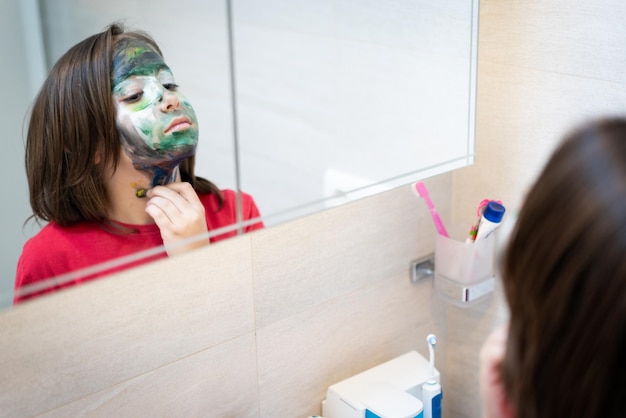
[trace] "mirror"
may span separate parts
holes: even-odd
[[[477,43],[478,0],[363,2],[343,0],[308,1],[190,0],[177,4],[162,0],[147,3],[136,0],[60,0],[55,2],[14,0],[3,3],[3,55],[16,58],[2,62],[2,74],[13,82],[15,102],[3,112],[5,126],[10,124],[13,140],[3,157],[5,177],[18,179],[5,194],[16,197],[8,212],[16,214],[3,221],[9,232],[3,239],[3,253],[0,308],[11,304],[15,265],[24,241],[38,229],[21,227],[30,210],[23,164],[24,116],[50,65],[73,44],[114,21],[123,21],[128,27],[146,30],[157,40],[179,84],[195,108],[201,129],[196,172],[222,188],[239,189],[253,196],[268,227],[382,191],[473,163]]]
[[[71,46],[115,21],[121,21],[130,29],[141,29],[151,34],[162,49],[166,62],[173,70],[176,80],[196,111],[200,132],[195,173],[208,179],[223,189],[237,190],[235,165],[226,4],[225,0],[195,0],[177,4],[163,0],[156,0],[149,3],[133,0],[59,0],[54,2],[33,0],[11,0],[3,3],[2,55],[13,59],[2,61],[3,78],[12,82],[10,97],[17,99],[0,115],[4,126],[10,126],[11,139],[9,151],[2,154],[5,179],[18,178],[16,184],[6,182],[7,195],[14,196],[9,207],[10,218],[2,220],[5,233],[2,239],[3,252],[0,308],[12,304],[16,262],[26,239],[38,231],[39,227],[31,221],[23,229],[23,223],[32,211],[29,204],[24,162],[23,140],[26,134],[28,120],[25,116],[49,69]]]
[[[404,0],[392,2],[333,0],[311,1],[233,0],[233,13],[237,135],[240,163],[239,187],[255,196],[267,226],[469,164],[473,161],[478,1],[465,0],[429,1]]]

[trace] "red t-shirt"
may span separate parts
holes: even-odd
[[[104,225],[100,223],[82,223],[64,228],[54,222],[50,222],[25,243],[17,265],[14,303],[66,287],[152,261],[166,256],[159,228],[156,224],[140,225],[131,225],[119,223]],[[199,198],[205,208],[206,219],[209,232],[237,223],[236,206],[236,193],[231,190],[222,190],[224,201],[222,209],[218,211],[218,200],[214,194],[200,194]],[[241,193],[243,221],[261,217],[252,196]],[[210,238],[211,243],[237,235],[237,229]],[[264,228],[261,220],[243,228],[243,232]],[[19,290],[26,291],[27,295],[21,295]],[[47,279],[54,278],[53,283]]]

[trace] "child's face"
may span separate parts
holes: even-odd
[[[113,78],[112,82],[113,96],[117,114],[117,128],[121,137],[123,147],[137,169],[148,169],[155,166],[168,166],[177,165],[186,158],[194,154],[198,139],[198,124],[194,110],[183,94],[178,89],[171,71],[162,58],[150,45],[143,41],[132,39],[122,39],[117,43],[113,61]]]

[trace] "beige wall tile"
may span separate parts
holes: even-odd
[[[42,417],[139,417],[227,417],[248,418],[259,417],[258,390],[256,367],[256,348],[254,332],[244,335],[161,367],[152,371],[130,379],[42,415]]]
[[[471,222],[477,203],[484,198],[502,199],[508,208],[515,209],[520,206],[527,189],[537,176],[550,154],[566,132],[574,126],[590,118],[623,113],[626,108],[626,84],[571,76],[550,72],[482,62],[479,66],[478,115],[475,165],[456,171],[453,175],[453,220]]]
[[[554,1],[504,2],[496,0],[482,0],[480,8],[476,150],[476,165],[454,172],[453,205],[453,220],[467,222],[467,215],[483,197],[502,198],[512,209],[519,206],[527,189],[564,133],[575,125],[591,117],[613,114],[623,114],[626,107],[626,56],[622,53],[626,39],[626,28],[622,23],[626,10],[626,3],[616,0],[603,0],[592,2],[560,0]]]
[[[321,402],[325,397],[328,386],[414,349],[426,357],[429,353],[425,337],[432,332],[440,336],[442,343],[437,349],[442,365],[445,358],[446,306],[433,293],[432,280],[428,279],[413,285],[406,273],[377,281],[346,295],[329,300],[311,309],[289,316],[257,331],[261,415],[265,417],[301,417],[321,413]]]
[[[249,238],[241,237],[160,262],[156,262],[115,277],[106,278],[24,304],[4,313],[1,318],[0,359],[0,410],[9,417],[37,414],[99,391],[220,343],[252,331],[254,327],[253,314]]]
[[[471,418],[480,417],[482,410],[479,395],[479,351],[490,332],[498,326],[506,322],[508,315],[504,302],[501,286],[498,280],[495,292],[483,301],[467,308],[463,308],[452,305],[448,305],[448,331],[446,343],[448,347],[446,360],[446,380],[444,390],[444,416],[464,418],[463,417]]]
[[[480,47],[480,59],[491,62],[517,66],[529,69],[539,69],[547,71],[610,81],[626,82],[626,58],[623,52],[623,46],[626,42],[626,27],[622,24],[626,11],[626,3],[619,0],[597,0],[593,2],[564,0],[511,2],[496,0],[483,0],[479,3],[481,8],[479,37]]]
[[[433,253],[435,230],[428,210],[423,200],[418,198],[408,185],[381,194],[270,229],[252,237],[255,302],[257,326],[262,327],[287,316],[301,312],[319,305],[330,299],[346,294],[374,281],[408,271],[411,260]],[[425,181],[431,190],[431,196],[445,220],[449,217],[450,185],[450,173]]]

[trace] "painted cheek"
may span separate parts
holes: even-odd
[[[153,145],[159,144],[161,145],[165,143],[165,138],[161,124],[153,124],[152,127],[151,136],[153,139]]]
[[[144,116],[145,111],[143,112],[129,112],[125,110],[118,110],[118,128],[127,141],[137,146],[143,143],[151,147],[153,146],[152,128],[154,124],[154,122]]]
[[[152,112],[143,112],[140,114],[135,115],[133,122],[134,127],[140,137],[149,147],[154,148],[155,144],[161,143],[159,132],[160,125],[157,121]]]

